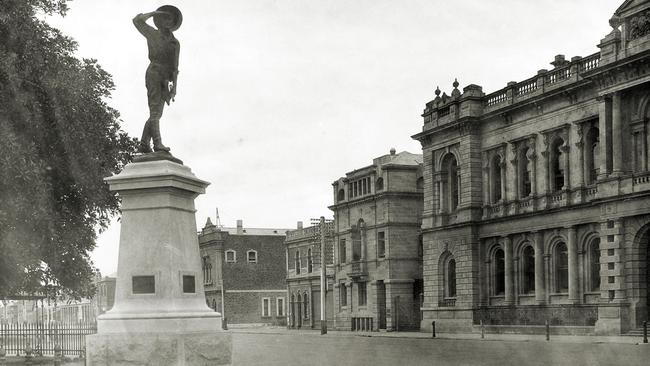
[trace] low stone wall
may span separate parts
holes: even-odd
[[[480,324],[482,319],[484,325],[515,325],[519,326],[536,325],[544,325],[547,320],[551,326],[594,326],[598,318],[598,307],[595,305],[535,305],[533,306],[510,306],[486,307],[473,310],[473,323],[476,325]]]

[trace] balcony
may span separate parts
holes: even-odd
[[[354,261],[348,264],[347,265],[347,273],[348,277],[352,278],[356,278],[368,275],[367,270],[367,262],[363,261]]]
[[[447,298],[440,300],[438,305],[440,306],[438,307],[455,307],[456,302],[456,298]]]

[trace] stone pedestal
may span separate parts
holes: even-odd
[[[205,302],[195,217],[194,198],[205,191],[209,183],[199,179],[177,159],[133,162],[128,164],[120,174],[106,179],[112,191],[118,192],[122,200],[122,212],[119,255],[114,308],[98,318],[98,334],[87,337],[87,349],[88,365],[222,365],[231,363],[231,336],[221,330],[221,315],[208,307]]]

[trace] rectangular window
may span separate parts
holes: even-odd
[[[346,263],[347,258],[346,257],[346,240],[344,239],[340,239],[339,246],[339,263],[342,264]]]
[[[276,307],[277,312],[276,313],[278,317],[283,317],[284,315],[284,298],[280,297],[276,298]]]
[[[339,289],[340,287],[340,304],[342,307],[347,306],[347,288],[345,284],[343,283],[341,283]]]
[[[270,317],[271,311],[271,303],[270,298],[263,298],[262,301],[262,317]]]
[[[365,282],[362,282],[358,283],[358,294],[359,306],[365,306],[367,303],[367,283]]]
[[[236,261],[236,252],[233,250],[227,250],[225,253],[227,263],[235,263]]]
[[[385,256],[385,232],[382,231],[377,233],[377,254],[378,258],[384,258]]]

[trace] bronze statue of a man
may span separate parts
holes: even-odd
[[[162,144],[159,125],[159,121],[163,113],[164,103],[168,104],[173,101],[176,94],[180,44],[172,32],[178,29],[182,21],[182,14],[175,6],[165,5],[152,12],[136,15],[133,20],[134,25],[143,36],[147,39],[149,64],[146,73],[145,80],[147,92],[149,111],[149,117],[144,127],[139,152],[144,153],[152,152],[149,141],[153,140],[153,151],[169,151],[170,149]],[[151,16],[158,30],[145,23]]]

